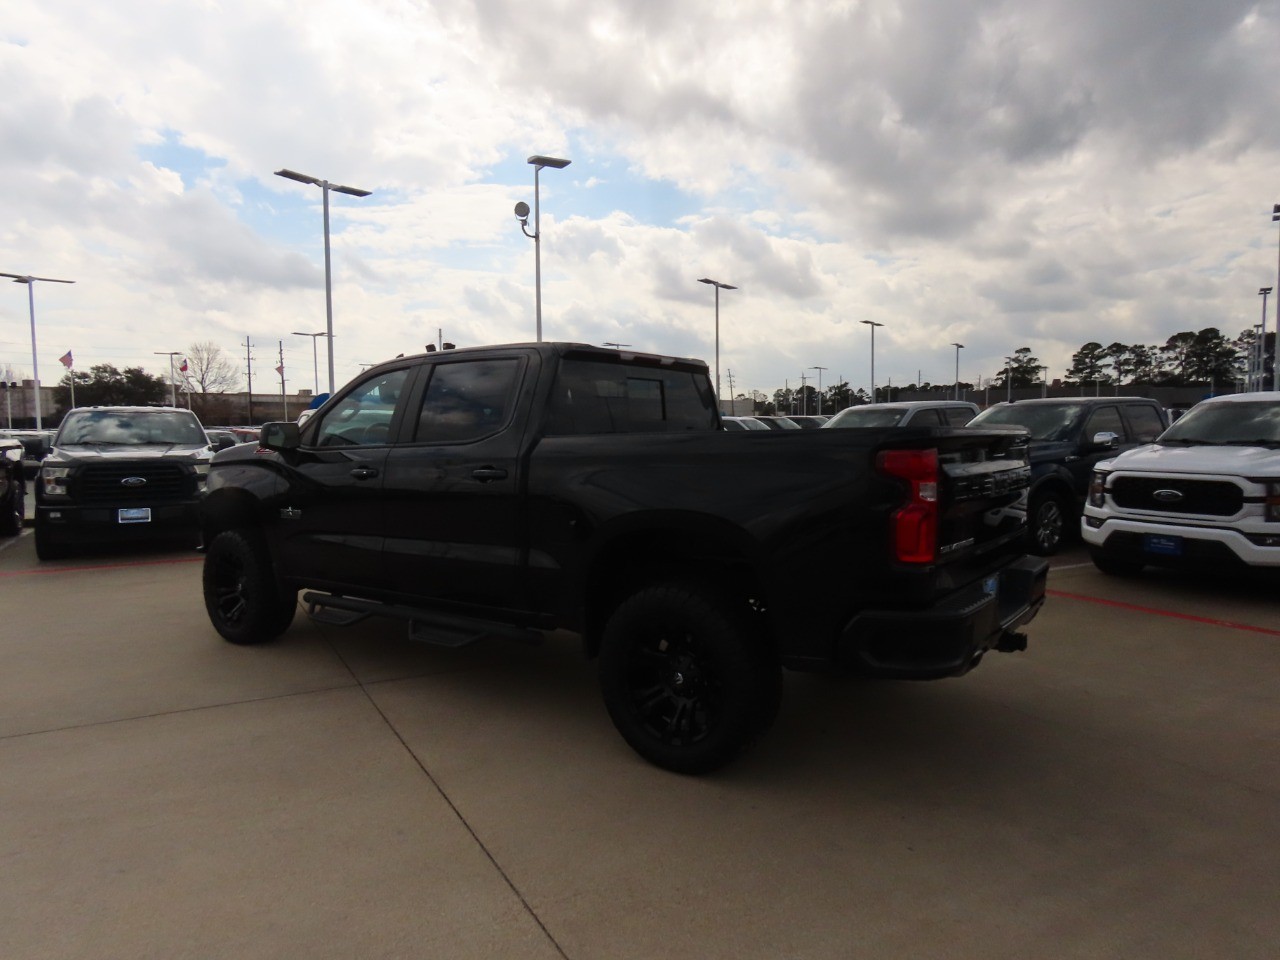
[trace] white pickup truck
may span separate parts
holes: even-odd
[[[1280,392],[1256,392],[1216,397],[1201,402],[1152,442],[1097,464],[1093,473],[1081,522],[1082,536],[1097,567],[1107,574],[1132,575],[1146,565],[1217,568],[1246,567],[1280,569]]]

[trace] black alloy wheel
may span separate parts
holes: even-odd
[[[677,772],[694,774],[712,771],[734,758],[768,726],[776,712],[780,690],[780,668],[740,617],[730,614],[728,604],[710,592],[679,584],[667,584],[641,589],[618,607],[606,626],[600,653],[600,675],[604,701],[616,728],[637,753],[658,766]]]
[[[241,530],[229,530],[218,534],[207,548],[202,577],[205,606],[213,626],[223,638],[233,643],[246,645],[267,642],[282,634],[291,623],[296,609],[296,592],[283,589],[276,581],[267,549],[256,536]]]
[[[1055,554],[1062,548],[1068,537],[1071,512],[1063,498],[1058,493],[1048,492],[1036,496],[1032,499],[1028,517],[1028,530],[1031,552],[1041,556],[1049,556]]]

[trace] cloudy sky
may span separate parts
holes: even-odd
[[[312,340],[291,333],[325,329],[321,191],[273,176],[282,166],[373,191],[367,199],[330,195],[336,368],[340,384],[369,364],[444,338],[463,346],[534,339],[534,250],[511,211],[517,201],[533,202],[532,153],[567,158],[571,167],[542,171],[543,336],[715,359],[713,292],[700,276],[739,286],[721,295],[720,364],[724,393],[797,386],[802,376],[870,385],[870,320],[876,322],[876,380],[952,382],[958,340],[962,380],[997,375],[1007,353],[1026,345],[1059,377],[1082,342],[1162,343],[1173,333],[1215,325],[1231,337],[1260,319],[1258,288],[1277,281],[1277,232],[1269,217],[1280,192],[1280,3],[1233,0],[539,0],[310,0],[306,4],[267,0],[8,0],[0,32],[0,271],[77,281],[34,287],[40,380],[57,380],[67,349],[81,370],[100,362],[167,373],[165,353],[212,340],[243,367],[248,337],[259,389],[283,355],[290,390],[313,387]],[[0,371],[30,377],[32,361],[26,287],[0,282]]]

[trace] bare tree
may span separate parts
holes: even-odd
[[[186,357],[187,370],[181,374],[180,384],[189,392],[204,395],[212,393],[224,393],[240,383],[240,369],[214,342],[206,341],[189,345]]]

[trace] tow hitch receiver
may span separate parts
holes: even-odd
[[[996,647],[997,651],[1002,652],[1021,652],[1026,650],[1027,644],[1027,636],[1025,633],[1013,631],[1005,631],[1001,635]]]

